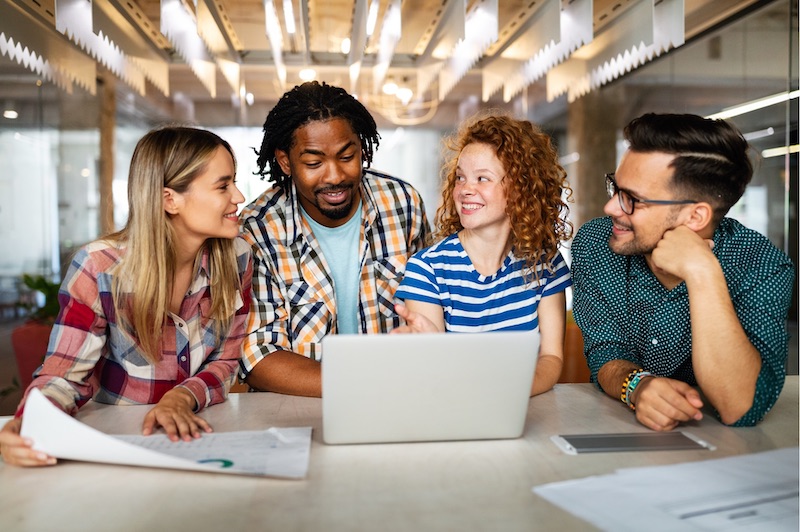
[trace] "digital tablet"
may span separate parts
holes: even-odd
[[[583,453],[606,452],[645,451],[672,450],[714,450],[716,447],[701,439],[687,432],[675,431],[671,432],[647,432],[625,433],[556,435],[550,438],[565,453],[573,455]]]

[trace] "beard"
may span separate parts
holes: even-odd
[[[611,250],[616,254],[625,256],[644,255],[649,255],[655,249],[665,232],[673,228],[677,225],[677,212],[673,212],[663,223],[663,226],[659,229],[654,228],[646,234],[642,234],[641,229],[638,235],[636,230],[631,224],[623,223],[618,220],[611,218],[614,224],[631,232],[627,236],[623,238],[615,236],[613,233],[609,236],[608,244]]]
[[[330,205],[319,200],[319,196],[326,193],[335,192],[345,190],[352,190],[353,186],[348,185],[344,186],[326,187],[315,191],[316,206],[320,213],[332,220],[339,220],[347,218],[351,212],[354,196],[351,192],[348,200],[338,205]]]
[[[608,241],[610,249],[616,254],[625,256],[644,255],[652,253],[656,246],[657,242],[650,244],[638,241],[634,233],[632,240],[624,241],[618,241],[614,235],[611,236]]]

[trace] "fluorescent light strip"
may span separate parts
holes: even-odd
[[[292,0],[283,0],[283,8],[286,27],[287,34],[294,34],[296,30],[294,17]]]
[[[763,150],[761,154],[763,158],[769,158],[773,157],[784,156],[791,153],[796,153],[800,152],[800,145],[794,145],[790,146],[785,146]]]
[[[368,14],[366,25],[366,33],[369,38],[374,32],[377,22],[378,13],[380,4],[379,5],[379,0],[373,0],[371,3]]]
[[[746,133],[742,133],[745,140],[749,141],[757,139],[764,138],[770,136],[774,134],[774,128],[768,126],[768,128],[756,131]]]
[[[713,119],[725,119],[730,118],[758,110],[770,106],[779,104],[791,99],[797,99],[800,95],[800,89],[795,91],[776,94],[725,109],[718,113],[706,116],[706,118]]]

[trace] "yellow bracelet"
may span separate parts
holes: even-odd
[[[651,372],[645,371],[641,371],[634,375],[631,379],[626,391],[625,398],[626,404],[633,410],[637,409],[631,401],[633,394],[635,390],[643,379],[654,376]]]
[[[630,405],[628,398],[628,388],[632,379],[638,374],[644,372],[645,370],[641,368],[638,368],[631,371],[626,377],[622,384],[621,391],[620,400],[628,406]]]

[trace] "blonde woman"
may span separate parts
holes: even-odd
[[[89,399],[108,404],[155,404],[145,417],[141,433],[148,435],[161,426],[173,441],[195,439],[212,428],[196,413],[205,407],[224,401],[237,372],[246,317],[249,311],[252,271],[249,248],[238,236],[237,205],[245,199],[235,185],[235,158],[228,143],[209,131],[183,127],[167,127],[149,132],[138,143],[131,162],[128,181],[129,219],[123,230],[84,246],[72,260],[60,289],[61,309],[52,333],[47,355],[24,397],[33,388],[39,388],[51,401],[72,415]],[[6,463],[24,466],[55,464],[55,459],[32,449],[32,442],[19,436],[25,397],[14,418],[0,432],[0,451]]]
[[[566,218],[568,208],[561,195],[568,190],[565,172],[549,137],[531,123],[506,116],[489,114],[480,116],[466,123],[447,145],[451,155],[444,169],[445,183],[436,217],[436,244],[409,259],[404,277],[396,293],[396,298],[405,302],[396,306],[398,314],[408,323],[396,332],[483,332],[503,330],[539,330],[541,337],[539,360],[530,395],[546,392],[557,382],[562,369],[565,322],[565,290],[571,283],[568,267],[558,251],[559,242],[569,238],[572,229]]]

